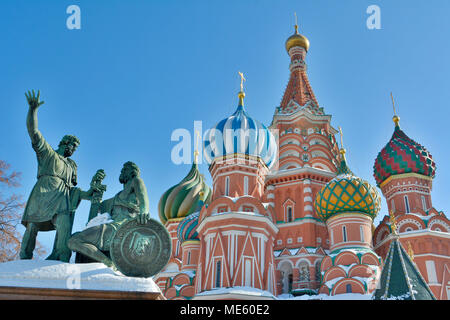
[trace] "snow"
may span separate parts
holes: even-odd
[[[317,248],[311,247],[306,247],[307,252],[311,254],[314,254],[317,250]]]
[[[124,291],[153,292],[161,292],[159,287],[155,284],[152,278],[144,278],[126,277],[119,272],[115,272],[101,263],[71,264],[58,261],[36,260],[20,260],[0,263],[0,286],[41,288],[64,289],[99,290]]]
[[[343,269],[347,275],[348,273],[348,271],[355,265],[357,264],[355,263],[353,263],[349,265],[336,265],[339,267]]]
[[[351,252],[355,254],[355,255],[368,253],[368,252],[373,254],[377,256],[375,252],[369,249],[365,248],[342,248],[344,249],[339,249],[332,252],[328,254],[331,258],[333,258],[343,252]]]
[[[85,229],[103,224],[111,223],[114,222],[109,214],[110,213],[102,213],[104,214],[99,214],[95,217],[90,220],[86,226],[86,228]]]
[[[198,297],[210,295],[233,294],[237,294],[253,296],[258,297],[268,297],[276,299],[276,298],[273,294],[268,291],[263,290],[251,287],[241,286],[235,286],[237,287],[221,288],[214,289],[207,291],[202,292],[195,295]]]
[[[350,293],[346,293],[344,294],[340,294],[332,296],[326,295],[327,294],[311,295],[304,295],[295,297],[289,294],[283,294],[276,297],[280,300],[371,300],[372,298],[372,294],[364,294]]]
[[[366,284],[366,286],[370,286],[369,285],[373,280],[374,282],[374,277],[363,277],[353,276],[352,278],[357,280],[364,284]]]
[[[338,277],[336,278],[335,278],[326,282],[325,283],[326,286],[331,289],[334,285],[336,283],[340,280],[344,278],[345,277]]]
[[[184,271],[180,271],[185,274],[186,274],[191,278],[193,278],[194,277],[196,273],[195,270],[182,270]]]
[[[384,300],[406,300],[410,298],[411,296],[412,295],[408,292],[402,295],[396,296],[392,296],[392,295],[386,298],[384,297],[381,298]]]
[[[187,285],[188,284],[184,284],[180,285],[174,285],[174,286],[176,290],[177,291],[178,291],[183,288],[183,287]]]
[[[410,212],[406,214],[408,215],[412,215],[416,216],[425,221],[430,219],[434,217],[435,216],[437,215],[433,213],[429,215],[423,215],[419,213],[416,213]]]
[[[211,216],[219,216],[221,215],[233,213],[234,214],[240,214],[253,216],[257,216],[264,217],[264,215],[259,213],[254,212],[240,211],[228,211],[224,212],[217,212],[210,215]]]

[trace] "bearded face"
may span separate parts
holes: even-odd
[[[124,166],[121,171],[119,178],[119,182],[122,184],[124,184],[129,181],[129,180],[133,178],[133,169],[128,166]]]
[[[75,151],[79,145],[79,141],[77,137],[70,135],[65,135],[60,142],[58,147],[60,152],[62,151],[62,155],[65,157],[70,157]]]
[[[66,146],[64,152],[64,157],[70,157],[75,151],[77,147],[77,145],[75,144],[69,144],[67,145]]]
[[[139,169],[134,163],[130,162],[126,162],[123,166],[119,178],[120,183],[124,184],[126,183],[133,178],[137,176],[139,176]]]

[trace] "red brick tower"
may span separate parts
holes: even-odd
[[[395,125],[394,134],[387,144],[379,153],[374,163],[374,177],[386,200],[389,210],[395,217],[397,221],[399,239],[405,249],[410,247],[414,254],[414,261],[437,299],[449,299],[448,284],[450,277],[450,259],[449,255],[450,243],[450,222],[443,212],[437,211],[432,205],[431,192],[433,179],[435,175],[436,166],[429,152],[424,147],[407,136],[400,128],[399,122],[400,118],[396,114],[393,118]],[[375,251],[385,260],[390,244],[393,240],[390,222],[387,215],[374,232],[373,241]]]
[[[314,198],[323,185],[336,176],[337,169],[339,165],[339,150],[334,136],[337,132],[330,124],[331,116],[325,114],[323,108],[320,107],[309,82],[307,74],[307,65],[305,60],[309,45],[308,39],[299,33],[296,24],[295,33],[286,40],[286,49],[290,57],[290,77],[280,105],[276,108],[271,127],[279,131],[279,165],[266,176],[266,197],[276,213],[276,225],[280,229],[275,244],[275,259],[277,267],[277,284],[279,293],[285,293],[297,290],[318,290],[320,277],[319,273],[321,261],[329,247],[328,235],[325,223],[318,218],[313,208]]]

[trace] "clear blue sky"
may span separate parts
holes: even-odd
[[[17,190],[26,200],[35,182],[37,163],[26,131],[25,120],[28,108],[24,95],[25,90],[40,89],[45,104],[39,109],[39,129],[54,148],[64,134],[75,134],[82,143],[72,158],[78,163],[79,186],[86,189],[97,168],[106,169],[108,190],[104,197],[111,197],[121,188],[118,178],[122,164],[129,160],[137,163],[148,188],[152,218],[157,218],[157,204],[162,193],[185,176],[191,165],[174,165],[171,160],[171,151],[176,143],[171,141],[171,133],[179,127],[193,131],[194,120],[202,120],[204,130],[235,111],[240,80],[237,71],[243,71],[246,77],[246,109],[252,116],[269,126],[276,106],[280,103],[289,75],[289,58],[284,48],[285,41],[293,32],[293,12],[297,12],[301,32],[309,38],[311,45],[307,58],[309,79],[320,105],[332,116],[332,126],[342,126],[349,165],[356,174],[375,185],[372,174],[374,159],[393,134],[392,109],[389,93],[394,92],[403,130],[412,138],[427,147],[438,165],[433,185],[433,204],[439,210],[448,211],[450,180],[448,121],[449,117],[450,33],[449,0],[417,1],[344,0],[286,1],[160,1],[140,0],[39,1],[3,0],[0,4],[0,103],[2,124],[0,128],[0,157],[22,173],[22,186]],[[381,8],[381,30],[370,30],[366,27],[367,7],[373,3]],[[73,3],[81,7],[81,30],[68,30],[66,8]],[[81,230],[86,221],[89,205],[84,202],[77,212],[73,231]],[[38,239],[50,248],[55,232],[40,233]],[[200,169],[212,183],[206,165],[201,165]],[[380,217],[386,214],[385,201]]]

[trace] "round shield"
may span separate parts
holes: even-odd
[[[154,275],[161,271],[166,265],[170,259],[172,247],[170,235],[165,227],[159,222],[153,219],[149,219],[146,224],[140,224],[134,219],[126,222],[119,227],[112,240],[110,251],[111,259],[121,273],[127,276],[136,277],[149,277]]]

